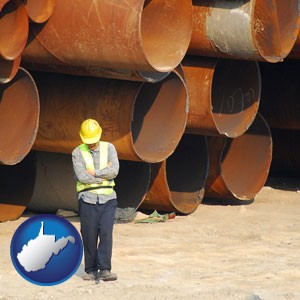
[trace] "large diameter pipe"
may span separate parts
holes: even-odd
[[[210,162],[209,174],[206,182],[205,191],[205,198],[219,198],[245,200],[253,200],[264,185],[267,179],[272,159],[272,139],[270,129],[268,125],[261,115],[257,113],[257,116],[250,128],[242,136],[232,139],[221,137],[210,137],[208,140],[208,147]]]
[[[140,208],[142,209],[175,212],[183,214],[189,214],[195,211],[203,199],[205,182],[208,174],[208,168],[209,164],[206,137],[198,135],[191,135],[185,134],[179,144],[174,153],[166,160],[158,164],[152,164],[151,181],[150,187],[145,199],[141,204]]]
[[[69,0],[65,1],[57,1],[54,12],[48,22],[42,26],[34,23],[32,27],[36,38],[49,53],[65,64],[72,66],[97,69],[117,70],[121,73],[127,70],[135,70],[149,72],[170,72],[179,64],[186,53],[190,41],[192,30],[192,4],[190,0],[157,0],[149,1],[135,0],[114,2],[116,1],[86,0]],[[39,57],[39,53],[30,54],[31,60]],[[24,51],[24,61],[28,62],[29,55]]]
[[[270,65],[266,63],[261,63],[260,66],[262,78],[262,85],[263,87],[261,99],[261,104],[259,109],[266,119],[271,128],[286,129],[300,130],[300,117],[299,119],[300,111],[300,83],[299,79],[300,69],[300,61],[285,60],[284,62]]]
[[[16,75],[19,69],[21,60],[21,56],[20,56],[13,60],[7,60],[0,57],[0,84],[5,84],[11,81]]]
[[[208,58],[204,58],[193,56],[187,56],[182,63],[184,74],[188,89],[189,103],[189,109],[186,132],[205,135],[223,135],[232,138],[242,135],[249,127],[252,123],[258,110],[261,92],[261,81],[259,67],[257,62]]]
[[[113,143],[117,149],[120,159],[128,160],[141,161],[152,163],[159,162],[171,155],[179,142],[185,130],[187,114],[187,93],[184,83],[173,71],[167,78],[158,83],[140,83],[131,81],[111,80],[99,78],[71,76],[55,74],[36,73],[35,77],[41,98],[41,113],[39,130],[34,146],[34,150],[53,152],[70,153],[81,141],[79,135],[79,128],[82,121],[87,118],[93,118],[99,121],[103,129],[102,139]]]
[[[116,69],[100,68],[96,66],[87,64],[78,66],[75,62],[71,65],[60,60],[47,51],[34,37],[31,29],[29,36],[27,45],[22,54],[22,65],[27,69],[31,70],[69,74],[71,75],[88,76],[110,78],[115,79],[148,82],[157,82],[162,80],[168,76],[170,72],[159,72],[157,71],[151,72],[135,70]]]
[[[268,1],[262,0],[248,0],[250,1],[238,0],[229,1],[223,0],[195,0],[193,3],[193,31],[190,45],[188,51],[189,54],[247,60],[264,61],[275,63],[281,61],[289,54],[293,47],[299,31],[299,15],[298,0],[292,0],[288,1],[272,0]]]
[[[34,185],[35,175],[35,158],[30,152],[21,162],[17,164],[12,166],[8,166],[0,165],[0,178],[1,182],[0,197],[0,222],[16,220],[22,215],[31,199]]]
[[[29,22],[26,10],[24,6],[20,2],[12,0],[7,3],[0,11],[0,56],[8,60],[13,60],[20,56],[22,52],[25,47],[27,41],[29,29]]]
[[[300,148],[300,130],[272,129],[272,135],[274,147],[273,148],[273,157],[271,166],[270,171],[270,176],[277,177],[294,177],[299,178],[300,174],[300,160],[299,156]]]
[[[50,18],[54,11],[56,3],[56,0],[22,0],[26,9],[28,16],[29,17],[31,21],[38,23],[42,23],[46,21]]]
[[[78,212],[78,202],[76,190],[76,185],[72,163],[71,155],[67,154],[38,151],[33,151],[36,157],[36,175],[33,193],[31,200],[27,206],[28,210],[43,213],[55,213],[59,209]],[[115,188],[117,195],[119,208],[132,208],[137,209],[139,205],[143,200],[149,187],[150,177],[150,164],[146,163],[120,160],[120,168],[119,173],[115,180],[116,185]]]
[[[0,152],[0,164],[9,165],[13,165],[18,163],[28,154],[32,147],[35,140],[38,128],[40,108],[38,92],[33,78],[25,69],[20,68],[13,80],[7,84],[0,85],[0,139],[1,143]]]

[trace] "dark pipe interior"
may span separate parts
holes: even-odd
[[[205,184],[208,173],[209,163],[207,144],[205,136],[184,134],[184,135],[174,153],[167,159],[166,169],[168,183],[171,194],[171,198],[174,205],[176,207],[183,211],[194,210],[201,201],[203,197]]]
[[[219,60],[216,66],[213,79],[211,97],[214,122],[220,133],[230,137],[237,137],[246,131],[254,119],[259,106],[261,91],[261,81],[259,67],[257,63],[248,61],[222,60]]]

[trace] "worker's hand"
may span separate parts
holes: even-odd
[[[86,170],[87,172],[88,173],[93,176],[95,176],[96,175],[95,170]]]

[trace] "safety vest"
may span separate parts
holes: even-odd
[[[92,184],[85,184],[79,181],[77,181],[77,192],[80,192],[86,189],[87,189],[91,192],[98,194],[105,194],[107,195],[112,193],[113,191],[113,186],[115,185],[114,180],[103,180],[102,183]],[[95,170],[94,162],[92,156],[88,147],[86,144],[81,144],[79,147],[86,165],[87,170]],[[100,158],[100,164],[99,168],[104,169],[108,164],[108,144],[109,143],[100,141],[99,143],[100,151],[99,150]]]

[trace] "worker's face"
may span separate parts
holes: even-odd
[[[98,144],[98,141],[97,143],[91,144],[87,144],[88,148],[91,150],[95,150],[97,148]]]

